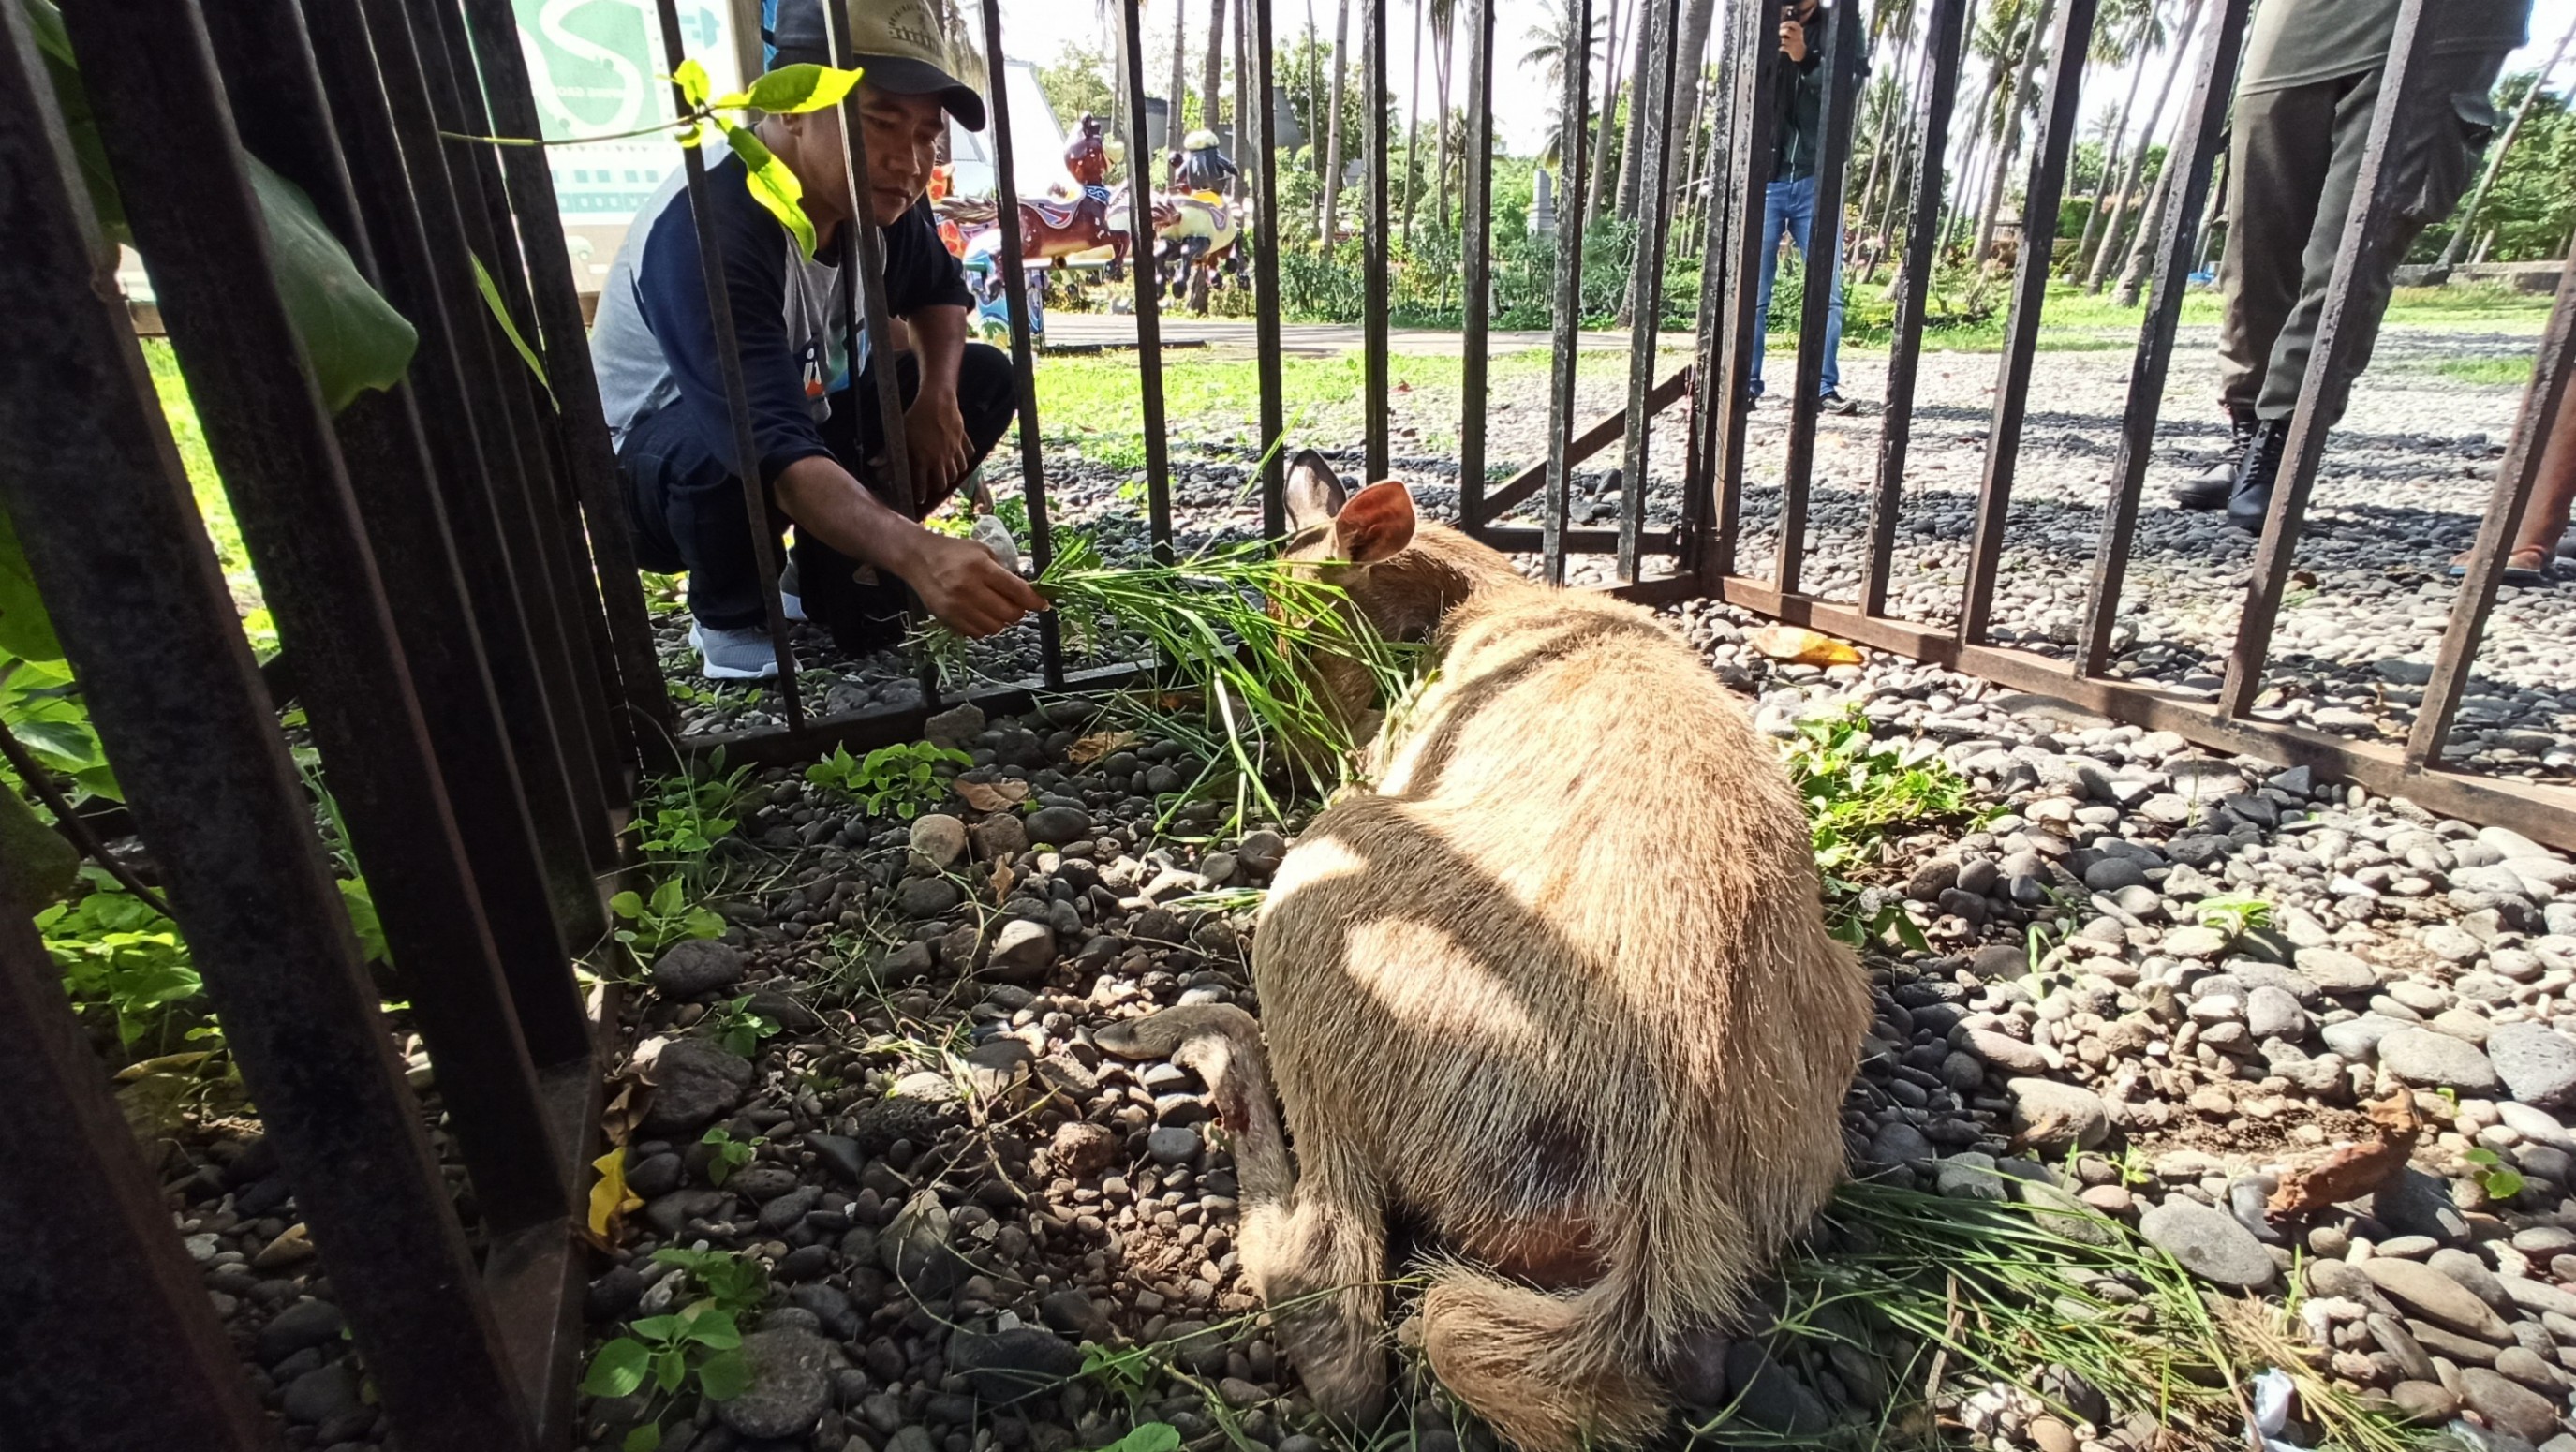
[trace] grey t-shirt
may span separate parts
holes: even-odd
[[[2375,69],[2384,64],[2391,47],[2400,0],[2261,0],[2253,20],[2238,93],[2244,95],[2316,83]],[[2433,30],[2433,54],[2504,54],[2524,44],[2533,0],[2426,0],[2421,24]]]

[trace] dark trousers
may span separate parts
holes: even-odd
[[[2343,232],[2358,183],[2383,73],[2374,71],[2239,97],[2235,105],[2228,185],[2229,234],[2221,268],[2224,307],[2220,346],[2223,402],[2233,414],[2281,420],[2292,415],[2316,337]],[[2321,398],[2325,424],[2340,420],[2353,381],[2367,365],[2400,260],[2424,229],[2448,216],[2461,198],[2495,119],[2487,98],[2505,57],[2491,53],[2433,57],[2392,137],[2383,183],[2396,195],[2393,238],[2370,273],[2356,279],[2358,343]]]
[[[762,626],[766,615],[742,488],[730,464],[713,453],[678,408],[663,408],[638,420],[629,430],[619,455],[641,567],[661,573],[688,573],[688,600],[697,621],[713,630]],[[798,528],[792,553],[808,617],[828,630],[843,650],[877,649],[899,638],[907,598],[901,582],[860,565]],[[821,433],[835,457],[886,503],[920,520],[946,500],[946,492],[911,511],[887,492],[882,469],[867,466],[884,448],[873,364],[836,396]],[[972,464],[980,463],[1009,426],[1016,408],[1009,356],[988,345],[969,342],[963,351],[957,393]],[[918,359],[907,351],[896,359],[901,396],[908,406],[918,393]],[[771,497],[767,524],[774,540],[792,524]]]

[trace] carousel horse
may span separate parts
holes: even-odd
[[[1168,282],[1176,296],[1186,287],[1189,306],[1202,315],[1208,310],[1208,295],[1217,271],[1231,263],[1242,232],[1235,210],[1210,192],[1192,195],[1158,194],[1153,201],[1154,224],[1162,258],[1181,271]]]
[[[1111,251],[1110,278],[1122,277],[1130,244],[1129,235],[1114,222],[1116,197],[1105,183],[1109,162],[1100,120],[1086,113],[1065,153],[1066,166],[1080,188],[1079,194],[1063,200],[1018,198],[1024,257],[1031,263],[1050,261],[1061,267],[1068,258],[1105,247]],[[938,210],[964,228],[988,227],[997,221],[996,203],[952,197],[941,203]],[[999,241],[991,238],[989,250],[999,251]]]

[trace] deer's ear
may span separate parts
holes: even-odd
[[[1329,464],[1312,449],[1300,451],[1291,462],[1285,485],[1285,500],[1288,522],[1292,531],[1300,531],[1328,523],[1343,510],[1346,498],[1345,488]]]
[[[1334,519],[1337,556],[1358,564],[1371,564],[1393,556],[1411,544],[1416,529],[1416,512],[1408,491],[1401,483],[1389,480],[1370,485],[1351,497]]]

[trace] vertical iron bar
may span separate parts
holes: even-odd
[[[1814,201],[1804,259],[1799,342],[1794,370],[1776,553],[1775,584],[1783,593],[1798,591],[1803,563],[1827,325],[1839,286],[1844,184],[1850,146],[1851,117],[1856,99],[1857,57],[1865,17],[1854,13],[1858,0],[1839,0],[1829,8],[1823,63],[1828,69],[1826,99],[1819,117],[1821,136],[1814,174]]]
[[[1707,582],[1702,573],[1712,558],[1714,428],[1720,411],[1709,406],[1725,353],[1721,339],[1728,295],[1727,210],[1715,184],[1716,165],[1711,163],[1708,191],[1692,218],[1700,229],[1701,266],[1699,303],[1695,319],[1693,366],[1686,408],[1680,573]],[[1700,56],[1675,56],[1676,69],[1686,68],[1705,93],[1706,106],[1694,114],[1718,137],[1726,135],[1730,118],[1719,114],[1715,102],[1732,91],[1703,84],[1705,52]],[[1731,80],[1737,72],[1733,56],[1735,44],[1731,34],[1720,53],[1720,80]],[[1689,151],[1699,151],[1697,135],[1687,138]]]
[[[1564,537],[1570,506],[1571,443],[1580,342],[1584,168],[1589,149],[1584,125],[1589,104],[1589,52],[1592,0],[1568,0],[1568,30],[1561,98],[1560,175],[1564,180],[1556,216],[1548,467],[1541,529],[1544,579],[1559,586],[1565,579]]]
[[[2537,485],[2540,461],[2562,411],[2576,395],[2569,378],[2576,370],[2576,250],[2572,250],[2562,270],[2554,309],[2542,342],[2512,442],[2498,470],[2495,486],[2444,634],[2442,645],[2404,748],[2405,763],[2413,769],[2437,766],[2471,670],[2519,524]]]
[[[618,463],[612,451],[548,161],[542,147],[503,147],[500,160],[526,258],[534,311],[580,515],[581,563],[593,559],[624,718],[611,716],[611,725],[632,739],[638,753],[666,758],[676,726],[640,584]],[[466,0],[491,114],[500,134],[533,137],[543,134],[515,18],[506,0]]]
[[[1362,0],[1366,119],[1364,123],[1367,174],[1366,229],[1364,240],[1363,350],[1364,468],[1368,483],[1388,478],[1391,467],[1389,437],[1391,407],[1389,322],[1390,264],[1389,195],[1391,184],[1387,0]]]
[[[409,375],[427,421],[426,438],[446,500],[446,515],[473,606],[556,918],[567,941],[584,945],[605,931],[604,910],[579,820],[581,812],[551,696],[560,686],[551,676],[533,585],[523,582],[528,545],[514,537],[509,506],[519,460],[499,396],[499,371],[477,303],[469,253],[407,18],[398,0],[367,0],[358,8],[312,0],[305,13],[338,126],[386,161],[352,173],[397,304],[422,332],[421,347]]]
[[[2042,319],[2064,177],[2075,139],[2082,76],[2098,0],[2064,0],[2023,207],[2012,297],[1970,553],[1958,638],[1969,643],[1984,642],[1990,618],[2033,368],[2036,342]]]
[[[2399,200],[2389,182],[2392,138],[2399,118],[2406,115],[2439,26],[2423,26],[2425,0],[2402,0],[2357,183],[2283,452],[2217,706],[2222,720],[2244,716],[2260,688],[2262,672],[2329,428],[2321,406],[2330,379],[2346,369],[2358,339],[2371,331],[2358,320],[2357,284],[2378,267],[2391,242],[2392,220]]]
[[[860,89],[854,88],[841,101],[841,123],[849,211],[848,234],[842,239],[845,275],[853,274],[848,294],[860,312],[884,439],[883,462],[889,486],[884,492],[910,519],[925,520],[938,501],[924,495],[912,475],[890,308],[884,280],[886,249],[883,232],[871,216],[868,157]],[[828,52],[839,66],[856,64],[847,38],[841,33],[847,11],[828,3],[822,6]],[[925,704],[935,708],[939,702],[939,668],[927,655],[919,663],[917,678]],[[925,613],[919,596],[906,582],[907,610],[916,618]],[[802,707],[791,699],[788,722],[791,733],[803,729]],[[854,407],[859,403],[859,379],[852,378],[849,393]],[[853,339],[850,356],[859,356]]]
[[[1776,246],[1777,239],[1762,236],[1765,190],[1776,159],[1779,66],[1772,40],[1775,27],[1772,0],[1743,0],[1732,27],[1738,46],[1733,89],[1733,128],[1742,141],[1735,159],[1730,204],[1740,210],[1730,219],[1737,248],[1726,267],[1727,323],[1719,377],[1703,380],[1702,406],[1715,433],[1706,467],[1714,473],[1717,490],[1716,540],[1703,558],[1702,589],[1712,593],[1734,569],[1741,514],[1746,440],[1750,419],[1749,379],[1753,350],[1760,345],[1755,305],[1763,248]],[[1718,224],[1723,209],[1712,208],[1712,229]]]
[[[1254,267],[1256,352],[1259,398],[1259,435],[1265,456],[1260,468],[1264,536],[1277,541],[1285,536],[1285,423],[1279,309],[1278,266],[1281,235],[1277,202],[1278,154],[1273,96],[1275,60],[1268,0],[1242,0],[1238,37],[1250,54],[1253,115],[1238,117],[1238,135],[1256,137],[1252,179],[1255,223],[1250,240]]]
[[[743,492],[755,566],[761,584],[766,626],[772,641],[779,689],[791,732],[802,725],[801,690],[780,594],[778,544],[750,418],[747,387],[711,202],[711,185],[702,145],[683,148],[686,187],[709,310],[715,362],[722,381],[731,429],[735,470]],[[659,27],[667,63],[676,71],[687,57],[675,0],[657,0]],[[900,448],[901,419],[899,410],[884,415],[890,452]],[[670,89],[676,114],[687,114],[690,104],[675,80]],[[854,403],[857,382],[851,382]]]
[[[26,1110],[0,1118],[0,1222],[9,1226],[0,1260],[0,1291],[11,1311],[0,1325],[0,1352],[11,1372],[0,1380],[0,1420],[24,1446],[106,1452],[269,1452],[277,1439],[207,1298],[203,1274],[182,1251],[162,1195],[60,984],[60,973],[29,921],[29,904],[0,901],[0,1094]]]
[[[0,313],[25,330],[21,346],[0,350],[0,494],[143,839],[163,868],[166,889],[244,1081],[259,1110],[386,1409],[416,1452],[533,1452],[525,1406],[434,1157],[311,823],[309,808],[154,394],[123,301],[95,282],[110,257],[59,123],[38,98],[51,93],[23,10],[11,5],[0,23],[0,187],[13,203],[0,209]],[[104,0],[86,0],[72,29],[98,37],[116,22]],[[256,254],[233,257],[236,281],[265,290]],[[149,197],[126,177],[128,205],[184,201]]]
[[[1644,150],[1640,159],[1644,201],[1631,277],[1630,371],[1623,457],[1617,577],[1633,583],[1639,576],[1639,541],[1648,493],[1648,458],[1653,423],[1646,403],[1657,367],[1657,343],[1664,288],[1666,230],[1674,209],[1669,186],[1669,126],[1658,123],[1641,126]],[[1642,0],[1647,12],[1639,40],[1647,63],[1638,73],[1647,77],[1649,96],[1630,96],[1630,105],[1646,116],[1663,117],[1670,113],[1676,67],[1678,0]],[[1607,89],[1603,125],[1609,125],[1615,106],[1615,80]]]
[[[1496,0],[1467,0],[1469,41],[1466,103],[1468,130],[1462,182],[1462,365],[1460,443],[1460,521],[1471,535],[1485,528],[1486,454],[1492,247],[1491,180],[1494,122],[1491,103]]]
[[[1873,493],[1861,610],[1868,615],[1885,614],[1896,528],[1899,522],[1927,302],[1930,296],[1945,183],[1946,153],[1963,62],[1969,0],[1933,0],[1927,50],[1929,82],[1921,123],[1908,216],[1906,253],[1898,289],[1879,457]]]
[[[1151,150],[1146,138],[1140,0],[1121,0],[1122,83],[1128,104],[1127,154],[1131,264],[1134,270],[1141,401],[1147,471],[1149,526],[1154,557],[1160,564],[1173,562],[1168,440],[1165,431],[1165,406],[1160,345],[1160,281],[1155,255],[1155,233],[1151,213]],[[1175,97],[1171,103],[1177,116],[1181,98]]]
[[[2164,208],[2146,320],[2133,362],[2122,425],[2076,659],[2079,675],[2099,675],[2107,665],[2143,488],[2185,292],[2196,249],[2198,221],[2223,141],[2251,0],[2220,0],[2217,23],[2204,43],[2190,106],[2168,155],[2167,165],[2184,164],[2180,193]]]
[[[362,394],[334,419],[337,438],[450,805],[529,1054],[541,1065],[588,1059],[592,1050],[590,1028],[549,896],[535,837],[428,453],[419,395],[408,381],[390,392]],[[362,270],[402,309],[411,292],[386,280],[388,268],[368,237],[304,20],[292,0],[236,0],[204,14],[245,146],[302,186]],[[445,365],[434,299],[409,309],[423,336],[408,377],[429,380]],[[395,154],[381,97],[351,134],[361,153]],[[388,189],[397,207],[410,205],[398,169],[364,168],[370,185]],[[420,251],[416,225],[399,250],[416,266]]]
[[[531,550],[561,635],[565,689],[550,698],[567,714],[566,743],[579,751],[575,789],[582,808],[581,824],[594,862],[614,861],[619,851],[607,809],[623,784],[608,683],[614,672],[602,605],[586,554],[574,544],[580,520],[568,488],[557,414],[495,319],[486,319],[494,351],[508,381],[500,392],[527,460],[522,472]],[[517,232],[491,145],[463,141],[447,167],[462,207],[467,236],[514,318],[534,318]],[[434,105],[452,130],[474,137],[493,133],[456,0],[417,0],[412,9],[416,42]]]
[[[1019,211],[1015,153],[1012,138],[1007,64],[1001,29],[1000,0],[983,0],[982,15],[987,59],[996,174],[996,220],[1002,243],[1000,258],[1011,326],[1011,347],[1022,471],[1023,498],[1029,523],[1031,559],[1041,577],[1051,565],[1053,552],[1035,382],[1024,242]],[[1061,688],[1064,682],[1061,634],[1056,616],[1050,611],[1038,616],[1043,679],[1050,688]]]
[[[193,0],[78,0],[63,13],[90,85],[100,133],[139,249],[154,258],[155,291],[199,418],[287,650],[300,664],[300,691],[323,764],[431,1055],[449,1070],[441,1088],[486,1216],[505,1230],[569,1214],[574,1190],[558,1178],[552,1137],[539,1109],[535,1072],[516,1021],[408,668],[326,412],[287,309],[275,289],[244,281],[266,274],[270,245]]]

